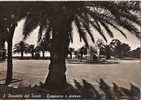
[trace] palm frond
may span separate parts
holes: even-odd
[[[92,22],[94,21],[90,21],[91,25],[95,28],[94,29],[98,30],[96,31],[100,33],[99,34],[103,37],[106,42],[107,42],[107,39],[104,34],[103,31],[100,26],[99,23],[95,24],[94,23],[98,21]]]
[[[39,21],[38,16],[34,15],[30,15],[32,16],[27,16],[25,21],[23,31],[24,39],[26,39],[34,29],[36,29],[39,24]]]
[[[120,21],[118,21],[118,24],[122,27],[127,30],[132,34],[135,34],[139,39],[139,29],[133,24],[131,24],[133,23],[126,19],[120,19]]]
[[[39,42],[41,40],[44,28],[41,24],[40,26],[38,36],[38,41],[36,42]]]
[[[72,29],[73,31],[72,25],[72,23],[69,28],[68,26],[68,30],[69,38],[71,42],[72,44],[73,42],[73,34]]]
[[[101,21],[99,21],[100,23],[105,29],[109,35],[109,36],[113,38],[113,33],[110,28],[107,24]]]
[[[79,31],[80,40],[81,42],[81,37],[83,39],[87,47],[88,45],[88,43],[86,33],[82,28],[82,26],[79,21],[77,17],[76,16],[75,23],[77,27],[78,33]]]
[[[127,37],[125,33],[124,33],[122,29],[118,28],[120,27],[112,23],[114,22],[111,21],[107,21],[106,19],[102,19],[103,21],[111,26],[116,30],[119,31],[127,40]]]
[[[83,15],[79,14],[79,16],[83,26],[88,33],[93,43],[94,41],[95,43],[94,36],[92,34],[92,33],[89,22],[90,21],[88,17]]]
[[[43,35],[44,34],[42,34],[44,30],[48,30],[46,33],[47,37],[49,37],[49,33],[54,30],[54,29],[53,25],[51,25],[49,31],[48,29],[48,23],[46,23],[46,20],[49,20],[50,23],[55,24],[53,21],[54,21],[61,17],[62,23],[57,24],[56,26],[64,23],[65,25],[64,26],[62,25],[66,31],[64,32],[69,35],[69,39],[73,42],[72,35],[72,27],[71,25],[73,21],[77,27],[79,33],[81,33],[80,35],[80,39],[82,38],[86,43],[87,37],[88,34],[90,36],[92,41],[94,41],[94,37],[92,32],[91,30],[91,26],[107,41],[105,34],[103,33],[103,29],[107,31],[106,32],[110,37],[114,37],[113,36],[114,29],[118,31],[126,38],[126,31],[122,30],[124,29],[128,30],[130,33],[135,34],[138,38],[139,36],[139,30],[137,26],[141,26],[141,22],[139,13],[140,11],[140,6],[139,8],[140,2],[138,1],[102,1],[104,2],[96,1],[88,1],[86,2],[35,2],[29,2],[31,3],[26,2],[22,3],[18,2],[10,3],[1,3],[0,6],[1,15],[0,18],[0,22],[3,23],[3,19],[6,18],[8,19],[8,24],[11,20],[10,18],[13,13],[16,16],[15,21],[21,20],[21,19],[26,17],[26,21],[25,22],[23,31],[24,39],[26,39],[34,29],[38,26],[40,26],[40,27],[38,39],[39,41]],[[70,25],[65,24],[68,23],[70,24]],[[66,23],[65,22],[65,21],[62,20],[66,20]],[[74,17],[77,16],[77,18]],[[67,19],[72,19],[70,20]]]
[[[100,30],[100,24],[99,26],[98,21],[101,25],[102,26],[104,27],[110,37],[113,37],[113,33],[107,24],[102,21],[101,19],[102,15],[101,18],[99,13],[91,12],[90,10],[86,9],[87,13],[96,21],[97,24],[95,25],[99,27]],[[101,33],[101,32],[99,33],[103,36]],[[104,14],[103,16],[105,16]],[[109,17],[111,17],[110,15]],[[94,26],[94,25],[93,24],[93,26]],[[98,32],[99,32],[99,31],[98,30]],[[105,40],[106,40],[106,39],[105,38]]]
[[[47,30],[46,30],[44,38],[48,41],[50,39],[52,30],[52,28],[50,24],[47,28]]]

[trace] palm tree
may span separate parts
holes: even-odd
[[[41,40],[38,46],[39,51],[41,51],[43,56],[41,57],[45,58],[45,51],[49,50],[48,49],[47,45],[48,47],[47,42],[47,40],[46,42],[44,38],[43,40]]]
[[[29,45],[27,48],[27,52],[30,53],[31,53],[31,56],[33,59],[34,55],[34,51],[35,53],[34,46],[33,44]]]
[[[14,49],[14,53],[21,53],[21,58],[25,57],[24,56],[24,53],[26,53],[29,45],[23,41],[18,42],[20,43],[15,44]]]
[[[8,28],[9,30],[8,32],[5,27],[5,30],[3,30],[5,41],[7,41],[8,46],[7,49],[8,47],[7,52],[7,71],[6,80],[6,84],[9,84],[12,79],[13,73],[12,75],[13,70],[12,72],[13,67],[12,58],[12,45],[13,43],[12,42],[15,29],[16,25],[16,23],[11,23],[11,26],[7,26],[7,30]]]
[[[12,79],[12,75],[13,77],[12,72],[13,65],[12,60],[12,42],[15,29],[17,25],[16,20],[16,18],[14,14],[7,9],[1,5],[0,6],[1,10],[1,14],[2,14],[0,17],[0,25],[1,23],[0,27],[1,37],[4,41],[6,41],[8,45],[7,50],[8,54],[7,52],[8,56],[7,54],[7,71],[6,80],[6,84],[10,84],[9,83]]]
[[[0,38],[7,42],[8,46],[7,47],[7,67],[6,82],[7,86],[10,82],[11,80],[12,82],[13,74],[13,68],[12,53],[13,38],[15,29],[17,25],[17,22],[21,20],[23,17],[24,19],[26,15],[28,10],[29,10],[28,6],[26,10],[27,3],[22,4],[17,2],[13,3],[9,2],[11,3],[4,2],[0,2],[0,13],[1,11],[0,20]]]
[[[91,38],[94,43],[94,38],[91,31],[91,27],[95,28],[105,40],[106,42],[107,40],[102,30],[104,29],[109,36],[113,38],[113,32],[111,27],[120,32],[126,39],[126,36],[123,31],[120,27],[130,31],[132,33],[139,37],[139,32],[135,24],[139,25],[141,24],[137,12],[139,12],[139,2],[132,2],[134,1],[129,2],[125,1],[126,2],[117,2],[111,1],[107,2],[107,1],[102,2],[98,1],[91,1],[89,2],[39,2],[19,3],[3,4],[6,8],[6,4],[8,8],[13,7],[14,11],[18,10],[19,11],[23,13],[18,16],[24,15],[26,16],[26,20],[24,26],[24,31],[23,33],[26,39],[31,32],[33,30],[38,26],[40,26],[39,39],[41,39],[43,31],[47,30],[46,31],[45,35],[52,38],[51,44],[51,62],[49,66],[49,73],[46,79],[45,83],[48,88],[49,89],[54,90],[59,89],[63,89],[67,86],[65,71],[66,73],[66,67],[65,60],[67,55],[68,47],[71,40],[72,43],[72,23],[74,23],[77,28],[80,38],[81,41],[82,39],[85,43],[87,47],[88,45],[87,35],[90,35]],[[18,9],[18,7],[24,9]],[[13,6],[8,6],[11,5]]]

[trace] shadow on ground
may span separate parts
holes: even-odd
[[[74,84],[76,85],[72,86],[71,84],[68,84],[68,88],[64,89],[66,90],[58,91],[51,91],[47,90],[45,85],[41,82],[37,85],[31,86],[32,85],[26,86],[20,84],[16,86],[8,85],[10,86],[0,85],[0,98],[7,98],[14,99],[18,98],[23,99],[30,99],[28,98],[37,99],[57,99],[71,99],[76,100],[80,99],[87,100],[89,99],[94,100],[139,100],[140,94],[140,89],[136,86],[132,84],[130,84],[130,89],[129,89],[122,87],[118,86],[116,83],[112,83],[112,86],[107,83],[102,79],[97,80],[98,86],[95,86],[90,83],[87,81],[83,79],[82,78],[82,83],[81,83],[76,80],[74,80]]]
[[[96,61],[92,60],[81,60],[75,59],[77,60],[71,59],[67,59],[67,62],[70,64],[119,64],[119,62],[117,61],[111,60],[113,61],[103,60],[94,60]]]

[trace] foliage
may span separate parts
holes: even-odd
[[[130,51],[130,46],[128,44],[124,43],[121,44],[121,50],[123,58],[125,56],[127,56],[127,52]]]
[[[99,55],[105,55],[106,53],[106,46],[103,40],[102,39],[98,39],[96,42],[96,46],[98,47],[99,51]]]
[[[139,47],[135,49],[127,52],[127,56],[129,57],[136,58],[140,58],[141,56],[141,48]]]
[[[35,53],[34,45],[32,44],[28,46],[27,49],[27,53],[31,53],[32,59],[34,56],[34,51]]]
[[[72,57],[73,52],[74,54],[74,48],[68,48],[68,56],[69,54],[71,59]]]
[[[80,39],[83,39],[86,44],[87,45],[88,45],[87,38],[87,33],[89,34],[93,42],[94,40],[94,39],[91,32],[90,27],[91,26],[97,30],[103,38],[104,38],[106,42],[107,40],[102,30],[104,28],[110,37],[113,37],[113,33],[110,27],[110,26],[119,31],[126,37],[126,36],[123,31],[119,26],[124,28],[135,34],[137,36],[139,36],[139,32],[137,28],[132,24],[135,23],[140,26],[140,22],[138,14],[134,14],[139,11],[139,3],[137,2],[112,2],[114,1],[106,2],[102,2],[94,1],[92,2],[74,2],[66,3],[68,2],[63,2],[45,3],[47,4],[39,3],[36,7],[36,3],[31,6],[33,10],[29,11],[29,15],[26,18],[26,20],[24,30],[25,37],[28,36],[31,31],[39,25],[40,27],[39,37],[41,37],[43,31],[46,29],[46,35],[48,36],[56,27],[59,23],[60,22],[54,21],[55,19],[60,18],[60,21],[65,20],[65,23],[62,23],[67,26],[61,27],[66,28],[66,29],[68,33],[66,33],[70,36],[70,40],[72,40],[71,34],[72,30],[72,22],[74,22],[77,27],[79,35],[80,35]],[[37,12],[39,11],[40,13]]]
[[[27,52],[31,53],[34,52],[34,45],[32,44],[30,45],[28,45],[27,50]]]
[[[23,57],[23,53],[27,53],[28,49],[28,47],[29,45],[23,41],[18,42],[20,43],[15,44],[14,49],[14,53],[21,53],[21,57]]]
[[[52,38],[51,50],[51,60],[49,76],[46,81],[46,83],[50,83],[50,86],[61,88],[61,86],[65,86],[66,79],[65,74],[66,69],[65,66],[65,60],[67,53],[68,47],[71,40],[73,43],[72,24],[74,23],[81,40],[85,42],[86,46],[88,46],[88,40],[87,36],[90,36],[92,41],[94,42],[94,37],[92,33],[91,28],[94,28],[107,42],[107,39],[105,35],[105,31],[110,37],[114,37],[112,28],[113,29],[118,31],[126,38],[127,38],[123,29],[127,30],[131,33],[140,38],[139,35],[139,31],[138,26],[140,26],[141,24],[139,12],[140,12],[139,1],[102,1],[104,2],[96,1],[86,1],[88,2],[82,1],[84,2],[78,1],[80,2],[7,2],[1,2],[0,5],[1,16],[0,17],[0,27],[2,31],[0,34],[4,34],[5,33],[7,35],[1,35],[3,39],[8,41],[9,46],[8,53],[8,67],[9,71],[7,72],[11,73],[8,77],[11,80],[12,73],[12,43],[13,35],[16,25],[18,21],[24,18],[26,19],[23,30],[24,38],[25,39],[29,36],[32,31],[39,26],[40,27],[39,32],[38,40],[40,41],[44,35],[45,36],[47,40]]]
[[[4,40],[0,40],[0,49],[4,49],[5,47],[5,41]]]
[[[109,45],[112,51],[114,56],[121,58],[126,56],[128,55],[126,55],[129,50],[130,50],[130,46],[128,44],[124,43],[123,43],[119,40],[117,39],[113,39],[110,43]]]
[[[14,49],[14,53],[20,53],[21,51],[26,52],[27,52],[27,49],[29,45],[23,41],[18,42],[20,43],[15,44]]]
[[[87,53],[87,49],[89,49],[85,46],[81,47],[78,51],[79,55],[80,55],[80,59],[82,59],[84,54],[85,56]]]

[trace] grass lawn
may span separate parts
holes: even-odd
[[[71,64],[67,63],[67,69],[68,69],[66,73],[67,75],[67,81],[72,84],[74,83],[73,80],[75,79],[79,81],[80,83],[81,79],[84,79],[91,83],[95,85],[96,84],[96,80],[100,78],[103,78],[110,83],[114,81],[115,82],[117,82],[120,86],[129,87],[129,83],[133,83],[138,86],[139,86],[140,82],[140,70],[141,72],[140,65],[140,61],[138,60],[118,60],[119,64]],[[44,82],[45,79],[48,73],[48,70],[49,60],[14,60],[14,78],[18,79],[22,79],[25,81],[21,82],[25,85],[32,84],[36,84],[40,81]],[[0,79],[1,79],[5,78],[6,64],[6,62],[2,62],[1,64],[0,62]]]

